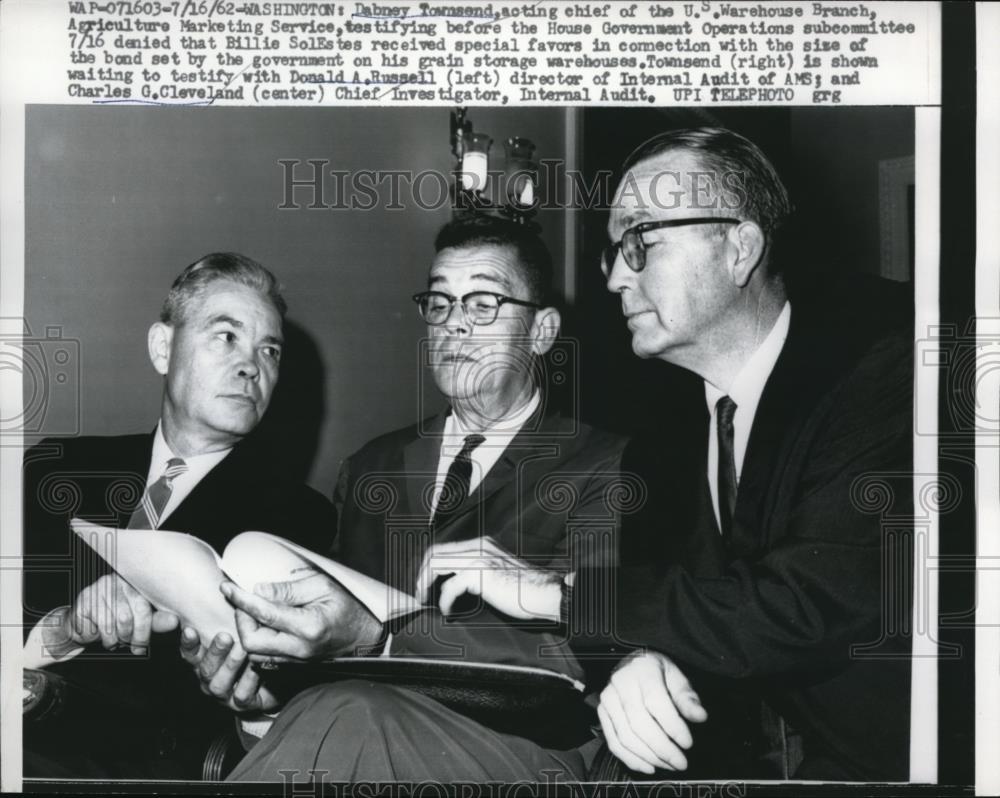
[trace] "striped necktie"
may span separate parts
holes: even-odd
[[[159,479],[148,485],[140,503],[132,515],[128,524],[128,529],[156,529],[171,495],[173,487],[173,479],[187,471],[188,467],[182,458],[171,458],[167,463],[165,470]]]

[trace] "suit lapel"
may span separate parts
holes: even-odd
[[[468,502],[473,505],[484,503],[497,491],[509,484],[516,476],[519,464],[528,457],[536,455],[550,442],[548,437],[557,416],[542,416],[544,403],[539,403],[539,407],[528,419],[474,492],[470,495]]]
[[[750,554],[764,542],[758,536],[766,510],[768,489],[773,483],[773,475],[786,457],[784,450],[790,427],[794,422],[795,408],[791,391],[785,375],[776,370],[767,384],[755,414],[744,460],[737,496],[729,555],[736,558]]]
[[[449,520],[436,531],[435,542],[444,542],[459,538],[468,525],[461,523],[470,513],[480,511],[493,494],[509,485],[516,478],[520,463],[528,457],[535,456],[543,449],[548,441],[546,434],[550,432],[557,416],[542,416],[543,401],[528,419],[477,487]],[[479,524],[474,527],[479,530]]]
[[[244,463],[243,444],[240,443],[208,472],[160,524],[160,528],[169,529],[175,528],[197,530],[205,541],[214,546],[226,545],[230,534],[211,519],[237,516],[239,507],[237,503],[242,502],[241,491],[254,490],[241,477],[247,473]]]
[[[705,468],[707,464],[702,461],[701,476],[698,483],[693,529],[711,530],[708,534],[688,533],[686,539],[685,561],[694,575],[706,578],[717,578],[723,574],[727,560],[727,547],[718,525]]]
[[[792,327],[781,354],[766,384],[756,411],[744,459],[734,518],[733,536],[730,545],[729,557],[739,557],[751,554],[765,544],[763,534],[773,501],[772,488],[778,481],[775,476],[784,466],[790,455],[789,448],[794,441],[802,424],[814,406],[817,396],[823,393],[829,370],[821,366],[827,361],[801,323],[797,325],[794,313]]]
[[[430,508],[427,504],[432,496],[425,491],[428,484],[435,481],[439,460],[446,415],[442,413],[420,428],[415,439],[403,448],[403,477],[405,484],[406,507],[400,508],[400,515],[425,518],[430,525]]]
[[[718,578],[724,573],[727,560],[727,548],[720,531],[711,494],[707,472],[707,449],[709,416],[703,397],[699,396],[696,412],[679,436],[666,447],[670,461],[667,469],[678,485],[665,488],[678,504],[690,503],[690,509],[684,511],[672,508],[668,510],[679,523],[674,532],[683,543],[683,561],[692,574],[706,578]],[[693,469],[693,473],[679,473],[683,470]]]
[[[123,453],[123,458],[115,461],[115,469],[140,475],[143,482],[142,490],[135,498],[135,502],[126,507],[118,510],[117,525],[121,528],[126,528],[134,511],[138,507],[146,488],[146,482],[151,462],[153,442],[155,434],[155,430],[147,436],[137,437],[136,445],[128,447]]]

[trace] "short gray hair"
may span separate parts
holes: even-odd
[[[222,280],[239,284],[257,291],[269,300],[283,319],[287,310],[287,305],[280,292],[278,281],[270,271],[256,261],[237,253],[224,252],[208,254],[190,265],[175,279],[161,309],[160,321],[172,325],[182,324],[186,321],[190,305],[203,294],[211,283]]]
[[[666,131],[644,142],[631,153],[622,166],[623,175],[638,164],[667,152],[682,151],[693,154],[704,168],[713,174],[717,190],[723,175],[733,175],[738,178],[740,199],[739,213],[745,218],[756,222],[763,230],[770,244],[794,210],[786,188],[774,167],[757,145],[733,131],[722,128],[689,128]]]

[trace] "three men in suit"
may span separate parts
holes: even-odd
[[[831,293],[815,304],[789,299],[774,239],[791,208],[786,191],[770,163],[754,144],[728,130],[696,129],[671,131],[642,144],[627,161],[610,216],[603,266],[610,291],[619,295],[637,356],[661,359],[692,371],[705,381],[705,403],[671,419],[626,452],[622,466],[646,474],[651,501],[638,528],[623,535],[622,564],[613,594],[599,571],[582,569],[568,582],[542,573],[520,574],[521,601],[542,618],[561,612],[579,649],[649,647],[622,662],[602,694],[599,714],[610,749],[626,766],[644,773],[685,768],[694,724],[705,720],[705,711],[676,670],[736,698],[743,716],[722,707],[724,715],[754,731],[740,772],[711,772],[711,750],[705,775],[847,780],[906,780],[908,772],[910,642],[904,627],[893,629],[893,620],[908,617],[908,549],[864,498],[864,486],[873,481],[891,485],[884,513],[904,528],[911,515],[912,333],[854,317]],[[453,575],[451,595],[470,589],[498,607],[511,603],[506,584],[528,566],[498,552],[492,561]],[[447,543],[429,556],[421,584],[454,570],[455,546]],[[587,628],[614,628],[612,636],[594,636]],[[480,576],[483,567],[496,569],[492,581]]]
[[[449,245],[439,250],[421,310],[430,327],[435,375],[454,406],[484,391],[500,402],[471,405],[427,427],[442,435],[437,460],[420,454],[421,436],[410,430],[381,438],[347,462],[338,499],[353,528],[379,530],[356,538],[342,525],[341,557],[428,596],[436,584],[446,611],[463,592],[476,594],[509,618],[562,619],[580,649],[624,652],[649,647],[625,659],[602,694],[599,715],[610,748],[627,766],[642,772],[683,769],[706,713],[686,678],[709,681],[759,707],[752,722],[762,737],[750,758],[775,763],[769,775],[821,779],[906,779],[908,762],[909,646],[883,616],[887,601],[907,607],[907,589],[886,582],[886,562],[895,557],[880,519],[857,495],[867,480],[911,471],[911,337],[864,324],[846,324],[840,309],[789,301],[774,239],[790,207],[785,188],[756,146],[727,130],[671,131],[646,143],[630,158],[612,210],[604,266],[609,289],[620,297],[636,354],[680,365],[705,379],[705,402],[656,429],[657,453],[640,443],[630,449],[654,502],[625,544],[610,595],[606,561],[542,562],[529,537],[539,523],[519,524],[503,543],[477,537],[493,530],[478,523],[496,500],[501,528],[522,499],[504,507],[503,491],[486,496],[490,470],[476,457],[499,420],[518,428],[505,452],[532,418],[532,392],[509,382],[479,349],[484,319],[510,319],[528,331],[519,347],[499,342],[503,358],[542,351],[553,321],[505,244]],[[307,691],[292,701],[234,775],[245,780],[274,780],[280,770],[318,770],[331,780],[522,779],[553,770],[582,777],[586,759],[577,752],[552,752],[516,736],[495,733],[403,689],[348,683]],[[252,593],[227,585],[245,648],[258,660],[306,659],[398,642],[321,576]],[[235,689],[235,670],[201,674],[222,694]],[[912,492],[897,490],[888,513],[905,519]],[[372,469],[390,474],[387,504],[373,491]],[[428,493],[408,487],[414,473],[433,475]],[[470,539],[444,536],[470,522]],[[594,635],[587,628],[612,629],[613,635]]]
[[[217,710],[212,702],[197,695],[197,683],[177,653],[177,640],[152,636],[177,629],[177,617],[157,610],[113,572],[93,570],[93,555],[67,527],[71,517],[137,530],[161,527],[196,535],[220,551],[233,536],[247,529],[267,530],[319,549],[335,526],[334,509],[321,495],[279,473],[255,446],[252,434],[266,411],[278,377],[285,304],[273,275],[251,259],[232,253],[213,253],[192,264],[176,279],[148,336],[150,362],[165,379],[160,418],[153,434],[46,440],[25,453],[25,580],[26,666],[46,667],[100,696],[88,717],[61,716],[46,724],[27,724],[25,731],[26,776],[193,777],[197,774]]]
[[[585,566],[608,568],[616,561],[620,439],[548,411],[537,360],[550,350],[560,329],[559,311],[550,304],[551,262],[547,248],[533,232],[513,222],[491,216],[452,221],[439,232],[426,290],[413,297],[428,328],[425,356],[449,411],[371,441],[343,463],[335,499],[339,512],[337,555],[341,561],[404,590],[414,591],[425,551],[445,541],[466,541],[470,546],[497,545],[552,573],[564,574]],[[344,682],[306,691],[284,708],[273,727],[231,776],[243,780],[279,780],[279,771],[296,771],[305,779],[314,763],[329,780],[458,779],[485,776],[516,781],[549,768],[581,778],[586,758],[579,751],[549,752],[518,736],[494,732],[422,695],[391,686]],[[519,628],[509,615],[466,605],[455,624],[424,616],[394,630],[389,642],[378,625],[356,621],[356,611],[344,610],[335,583],[321,589],[322,576],[270,588],[270,597],[227,587],[236,607],[242,643],[254,656],[270,660],[318,658],[386,642],[387,654],[455,657],[458,651],[466,660],[538,665],[580,677],[583,671],[563,646],[555,624]],[[325,594],[327,632],[304,639],[319,602],[309,598]],[[378,721],[361,723],[356,718],[391,718],[394,745],[369,745],[381,733]],[[474,747],[461,743],[472,736],[483,741]],[[360,630],[347,640],[343,628]]]

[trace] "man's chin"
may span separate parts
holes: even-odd
[[[648,341],[639,336],[633,336],[632,343],[632,349],[634,354],[641,359],[648,359],[656,357],[663,351],[663,348],[654,346]]]
[[[223,419],[219,419],[215,426],[219,430],[235,437],[240,438],[244,437],[252,432],[258,425],[261,419],[261,414],[258,414],[255,408],[247,408],[245,411],[237,414],[229,414]]]
[[[444,386],[438,385],[439,390],[450,405],[459,404],[466,405],[476,400],[475,394],[471,394],[467,391],[457,390],[452,386]]]
[[[474,367],[470,368],[470,364],[462,364],[461,368],[457,364],[435,368],[433,372],[434,379],[439,391],[450,400],[466,398],[477,395],[477,384],[482,378],[482,374]]]

